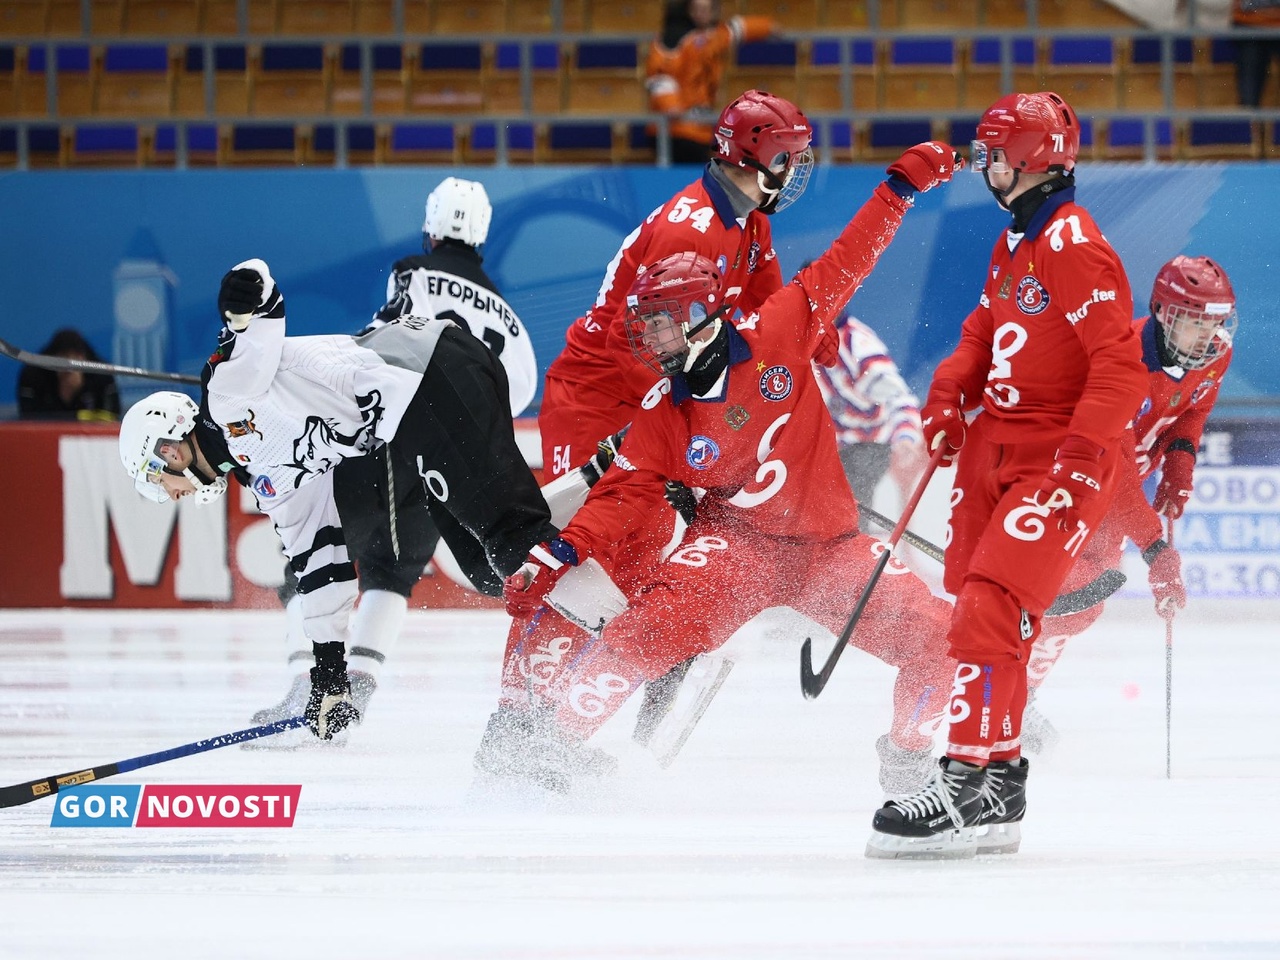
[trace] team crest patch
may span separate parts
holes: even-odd
[[[726,423],[734,430],[740,430],[747,422],[751,418],[748,412],[742,405],[732,405],[726,411],[724,417]]]
[[[272,498],[277,494],[268,476],[264,475],[260,475],[254,479],[252,486],[257,495],[264,498]]]
[[[1198,384],[1193,391],[1191,396],[1190,403],[1194,405],[1204,398],[1216,385],[1215,381],[1211,376]]]
[[[722,254],[718,256],[716,263],[718,271],[723,275],[727,271],[728,263],[727,255]]]
[[[760,245],[758,241],[753,240],[748,249],[747,266],[747,270],[748,274],[753,273],[757,267],[761,251]]]
[[[1026,315],[1037,315],[1043,312],[1048,306],[1050,302],[1050,296],[1041,283],[1033,276],[1028,275],[1023,277],[1018,286],[1016,296],[1018,308]]]
[[[720,453],[719,447],[711,438],[701,435],[695,435],[690,440],[686,453],[686,460],[690,467],[697,470],[705,470],[709,468],[719,459]]]
[[[253,410],[248,410],[248,417],[244,420],[231,423],[224,425],[230,438],[241,438],[253,434],[257,435],[260,440],[263,439],[263,434],[255,427]]]
[[[765,399],[772,401],[780,401],[786,399],[792,391],[793,385],[793,379],[789,370],[784,365],[776,365],[766,369],[760,377],[760,392]]]
[[[1010,274],[1005,276],[997,295],[998,299],[1008,300],[1012,289],[1012,275]]]

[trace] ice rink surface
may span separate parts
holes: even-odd
[[[1063,737],[1051,756],[1033,759],[1022,851],[1014,857],[947,863],[870,862],[862,855],[878,793],[874,741],[888,723],[891,670],[856,649],[847,651],[822,699],[806,703],[798,690],[798,651],[807,622],[773,615],[741,631],[729,645],[737,667],[675,765],[664,771],[629,740],[636,704],[630,704],[596,739],[622,760],[618,777],[565,797],[504,790],[475,778],[470,761],[494,702],[506,620],[500,613],[413,613],[367,717],[346,747],[286,751],[227,748],[139,770],[108,783],[303,784],[293,829],[50,829],[50,799],[0,811],[0,957],[428,958],[551,960],[589,958],[1059,958],[1280,957],[1280,750],[1275,733],[1280,604],[1200,602],[1175,623],[1174,779],[1165,780],[1165,632],[1146,601],[1113,601],[1101,622],[1069,647],[1038,701]],[[248,726],[251,713],[285,692],[282,613],[0,612],[0,784],[11,784],[148,753]],[[815,633],[819,658],[832,640]]]

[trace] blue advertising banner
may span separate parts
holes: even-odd
[[[266,259],[286,296],[291,330],[298,334],[355,331],[381,303],[391,263],[418,250],[425,197],[445,175],[481,179],[495,206],[485,263],[529,329],[543,370],[561,348],[564,330],[594,300],[604,269],[627,234],[650,212],[698,175],[697,168],[567,167],[457,169],[440,167],[348,170],[32,172],[0,174],[0,337],[28,350],[39,350],[60,326],[78,327],[106,360],[194,374],[213,345],[218,321],[214,301],[222,273],[252,255]],[[1159,264],[1179,252],[1209,254],[1227,267],[1239,297],[1238,351],[1223,396],[1280,396],[1280,340],[1270,274],[1280,256],[1280,169],[1266,164],[1153,165],[1087,165],[1080,168],[1078,193],[1126,261],[1140,312]],[[920,198],[871,278],[853,298],[852,310],[880,332],[912,386],[922,390],[977,298],[992,245],[1007,221],[978,176],[969,174]],[[818,166],[802,200],[773,219],[775,239],[784,278],[823,250],[884,175],[878,168]],[[13,409],[17,364],[0,362],[0,412]]]

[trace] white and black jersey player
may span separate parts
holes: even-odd
[[[491,576],[505,577],[519,568],[531,547],[556,534],[547,503],[514,439],[507,375],[488,347],[450,320],[404,316],[362,336],[285,337],[284,301],[265,263],[252,259],[235,266],[223,279],[218,308],[227,324],[205,372],[200,414],[182,394],[153,394],[127,412],[119,435],[122,461],[141,491],[158,500],[194,495],[209,500],[225,486],[224,475],[234,472],[251,486],[261,510],[272,519],[298,581],[302,622],[316,659],[306,713],[312,732],[325,740],[357,719],[344,656],[358,586],[334,492],[335,466],[386,447],[391,502],[424,492],[430,516],[456,555],[483,556]]]
[[[424,252],[395,262],[387,286],[387,300],[361,332],[361,336],[401,317],[431,317],[451,321],[483,342],[500,361],[507,377],[512,414],[519,415],[534,398],[538,380],[537,362],[526,329],[483,269],[480,248],[488,237],[493,210],[482,183],[450,177],[436,186],[427,198],[422,231]],[[401,632],[411,592],[435,554],[441,536],[426,508],[426,496],[420,485],[391,494],[385,451],[379,448],[365,458],[345,459],[334,472],[334,495],[350,555],[356,564],[360,596],[347,653],[354,701],[363,715],[378,684],[380,670]],[[297,715],[309,700],[312,648],[303,629],[294,575],[287,566],[279,595],[287,610],[286,662],[292,675],[288,691],[280,702],[253,715],[254,723],[268,723]],[[502,587],[483,554],[464,538],[447,538],[449,545],[461,541],[468,550],[454,558],[476,590],[499,597]],[[287,745],[287,739],[261,740],[263,746]]]
[[[426,202],[423,230],[423,253],[396,260],[387,284],[387,301],[375,314],[367,330],[404,315],[429,316],[452,320],[486,343],[503,364],[508,377],[512,411],[518,417],[534,399],[539,381],[537,362],[527,329],[483,268],[480,248],[487,240],[493,210],[483,184],[449,176],[432,191]]]

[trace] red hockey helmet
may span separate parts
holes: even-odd
[[[1228,277],[1220,265],[1208,258],[1179,255],[1166,263],[1156,275],[1150,302],[1150,313],[1160,324],[1167,356],[1185,369],[1201,369],[1230,348],[1238,322],[1235,294]]]
[[[717,320],[723,312],[720,294],[722,279],[714,264],[707,258],[690,251],[667,256],[640,273],[635,280],[627,297],[626,330],[631,349],[638,359],[659,374],[670,375],[681,371],[690,352],[690,335],[694,336]]]
[[[764,91],[754,89],[745,92],[725,108],[716,124],[715,135],[719,159],[731,164],[757,171],[760,187],[769,198],[760,208],[767,213],[774,213],[790,205],[804,192],[813,165],[812,126],[799,108],[787,100]]]
[[[1080,124],[1073,109],[1055,92],[1011,93],[997,101],[981,116],[971,148],[971,164],[974,171],[1059,174],[1072,172],[1080,146]]]

